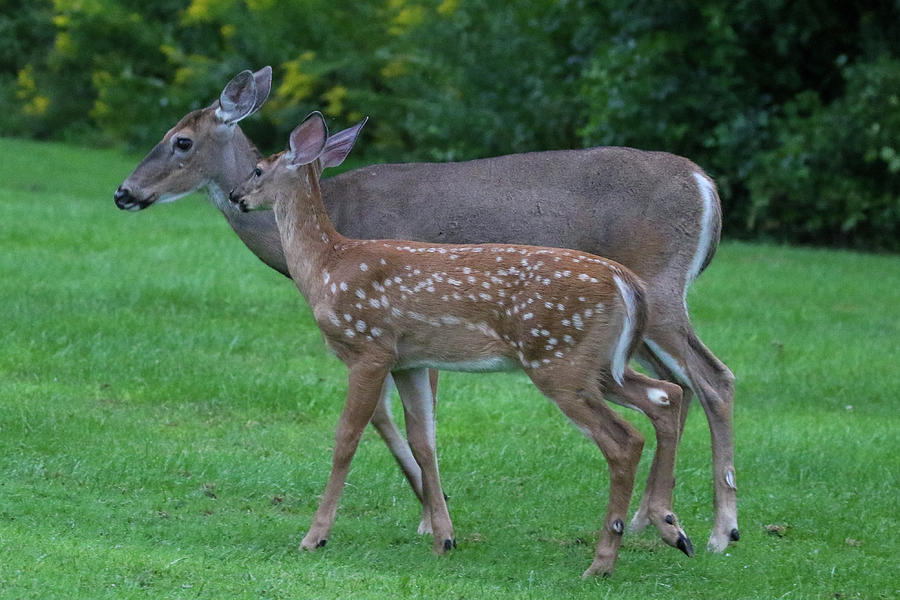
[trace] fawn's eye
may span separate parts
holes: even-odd
[[[178,137],[175,141],[175,146],[178,150],[183,151],[187,151],[192,147],[193,143],[191,139],[186,137]]]
[[[256,177],[260,177],[262,175],[262,171],[261,168],[257,167],[254,170],[254,174]]]

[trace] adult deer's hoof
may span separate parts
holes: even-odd
[[[328,539],[318,539],[315,537],[306,536],[302,541],[300,545],[299,550],[313,551],[326,545]]]
[[[739,541],[740,539],[740,534],[738,528],[733,528],[730,533],[730,537],[732,541]]]

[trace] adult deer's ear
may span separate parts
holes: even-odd
[[[216,115],[225,125],[233,125],[257,110],[257,87],[254,75],[251,71],[245,70],[236,75],[225,87],[219,97],[219,105],[216,111]]]
[[[333,167],[341,164],[350,152],[359,136],[360,131],[368,121],[368,116],[361,121],[361,122],[354,126],[341,131],[327,139],[326,145],[322,155],[323,168]]]
[[[324,118],[320,112],[315,111],[308,116],[290,135],[289,149],[285,158],[290,166],[297,167],[313,162],[322,154],[325,148],[328,133]]]
[[[270,94],[272,82],[272,70],[271,66],[266,66],[252,74],[256,87],[256,99],[253,108],[249,114],[255,113],[265,102]]]

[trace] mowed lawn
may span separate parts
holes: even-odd
[[[111,194],[140,158],[53,144],[0,140],[0,510],[0,598],[569,598],[896,598],[900,593],[900,400],[900,257],[726,242],[688,298],[700,336],[737,374],[735,421],[741,540],[721,556],[704,552],[711,521],[710,440],[703,412],[694,402],[678,457],[675,508],[699,552],[692,560],[661,543],[653,530],[626,537],[614,577],[582,581],[607,502],[607,471],[601,453],[519,374],[446,374],[441,381],[438,432],[441,470],[460,547],[443,558],[431,555],[431,541],[416,534],[420,508],[382,442],[369,430],[356,456],[329,545],[313,554],[296,551],[328,476],[335,424],[344,401],[345,368],[325,351],[306,304],[289,281],[267,268],[246,250],[213,207],[198,196],[136,214],[117,211]],[[648,438],[638,480],[641,491],[654,445],[646,418],[625,412]]]

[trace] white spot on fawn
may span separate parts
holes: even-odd
[[[368,271],[369,268],[367,264],[365,263],[360,263],[359,267],[361,271],[366,272],[364,271]]]
[[[361,333],[365,331],[367,327],[365,322],[361,320],[358,320],[355,325],[356,330],[360,332]]]

